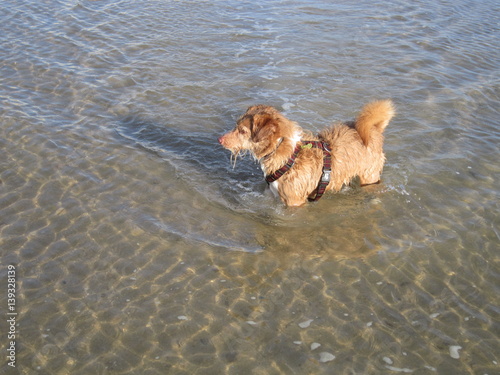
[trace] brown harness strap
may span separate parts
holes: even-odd
[[[269,184],[275,181],[281,177],[283,175],[290,169],[291,169],[295,162],[295,160],[297,156],[301,149],[301,145],[297,145],[292,155],[285,164],[285,165],[273,173],[269,175],[267,175],[265,181]]]
[[[330,181],[331,169],[332,164],[331,157],[331,153],[327,143],[322,141],[302,141],[302,145],[297,145],[292,155],[285,164],[285,165],[273,173],[266,176],[266,182],[269,184],[277,180],[293,167],[295,160],[302,148],[318,148],[322,150],[324,155],[323,162],[323,172],[317,189],[314,198],[308,198],[309,201],[316,201],[320,199],[324,193]]]

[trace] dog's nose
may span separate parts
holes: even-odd
[[[220,136],[218,139],[218,142],[222,145],[224,141],[224,136]]]

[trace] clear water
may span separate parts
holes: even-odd
[[[17,285],[16,368],[8,366],[6,314],[1,322],[2,374],[414,374],[500,374],[500,229],[499,190],[500,9],[497,1],[270,1],[47,1],[19,0],[3,2],[0,29],[0,198],[1,312],[7,311],[7,265],[15,265]],[[381,186],[349,188],[300,209],[287,209],[267,193],[260,168],[248,157],[231,166],[228,153],[217,144],[217,137],[229,129],[250,104],[272,104],[305,128],[316,131],[337,120],[351,120],[365,102],[392,97],[399,111],[386,133],[386,165]]]

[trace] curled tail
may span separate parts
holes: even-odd
[[[359,134],[365,146],[368,146],[371,142],[374,135],[378,135],[380,137],[394,115],[395,111],[394,106],[391,100],[384,100],[372,102],[364,106],[355,123],[355,129]]]

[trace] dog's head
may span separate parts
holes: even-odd
[[[263,105],[256,105],[248,108],[245,114],[238,120],[235,128],[218,139],[220,144],[225,148],[231,151],[233,155],[237,155],[243,151],[250,151],[257,160],[269,154],[278,147],[283,138],[287,136],[287,122],[290,122],[280,114],[277,110],[272,107]]]

